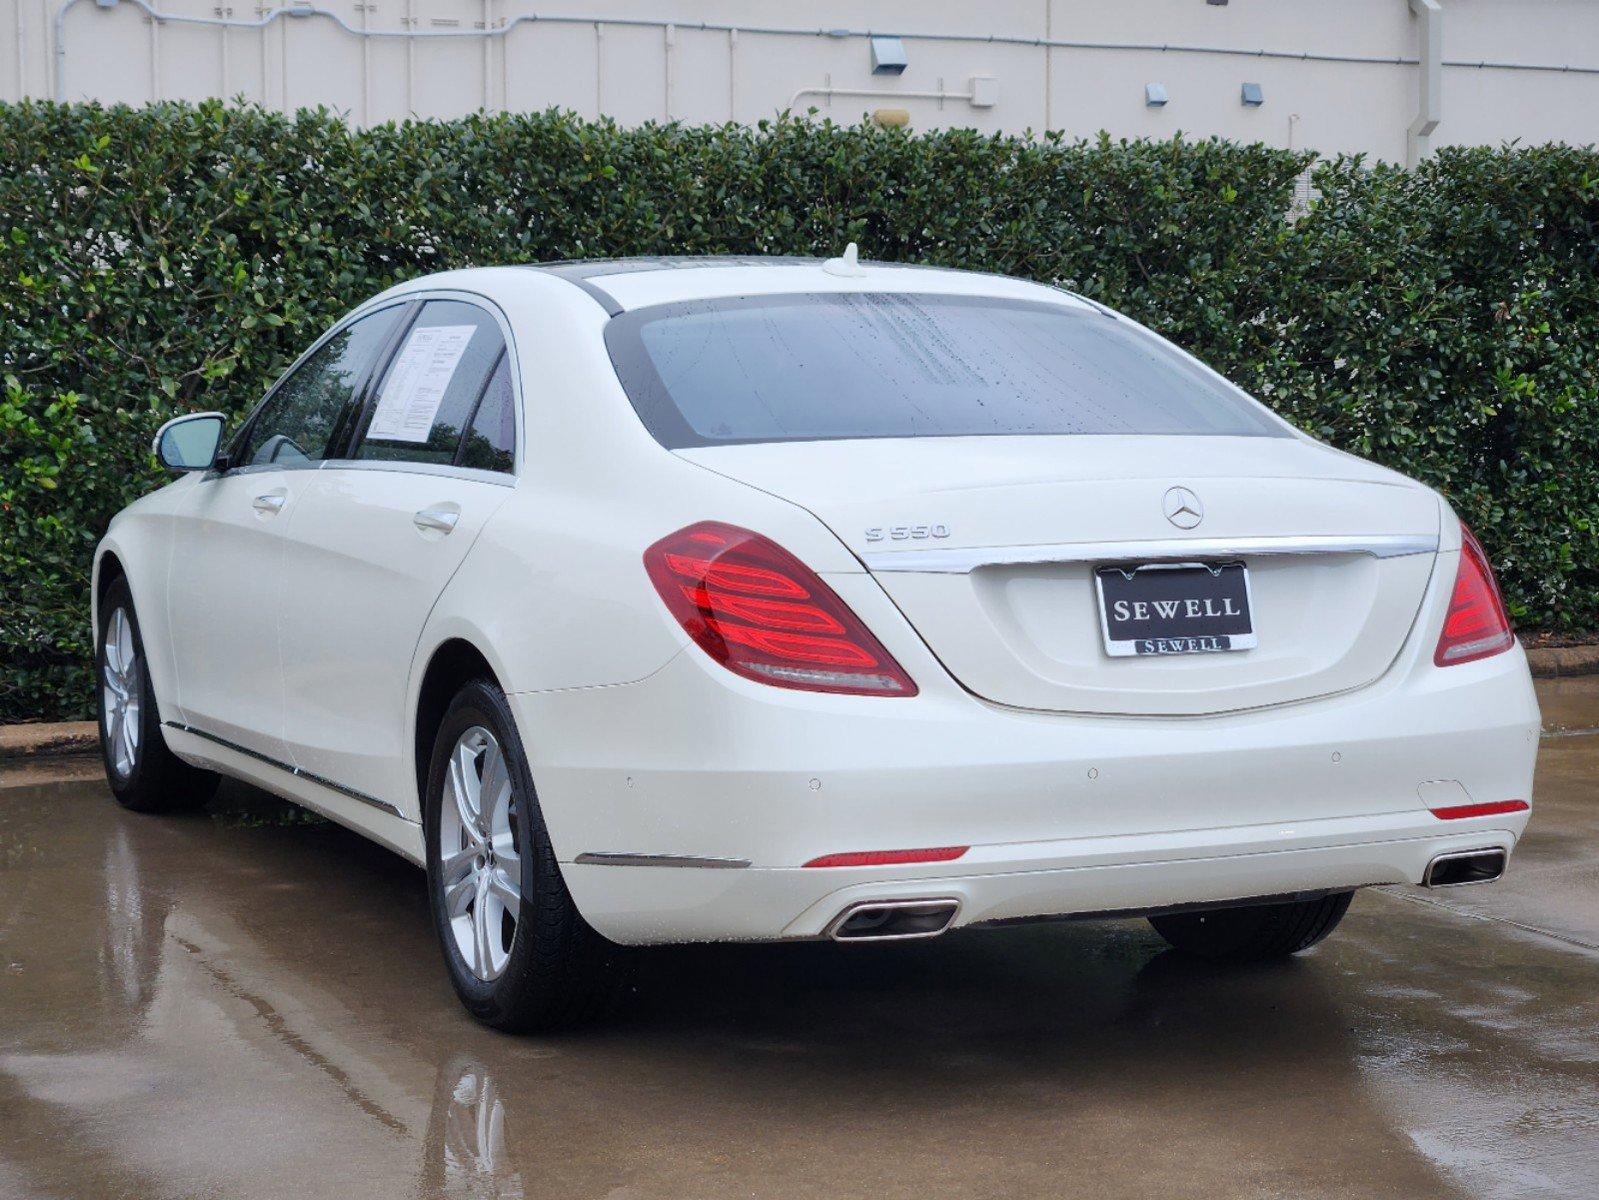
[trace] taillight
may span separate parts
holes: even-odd
[[[1461,523],[1462,546],[1449,607],[1435,652],[1435,664],[1439,666],[1455,665],[1488,657],[1509,649],[1514,639],[1501,594],[1486,555],[1471,531]]]
[[[717,662],[743,677],[780,687],[833,693],[914,696],[918,688],[858,618],[812,570],[771,540],[748,530],[716,522],[700,522],[661,539],[644,552],[645,569],[668,609],[694,641]]]

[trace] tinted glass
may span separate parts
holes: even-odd
[[[489,312],[473,304],[456,301],[428,301],[401,341],[376,392],[366,430],[356,454],[357,458],[454,464],[463,432],[470,421],[489,375],[504,346],[498,323]]]
[[[511,383],[508,356],[502,355],[486,386],[462,449],[459,461],[462,466],[491,471],[510,472],[514,469],[515,445],[514,395]]]
[[[1132,325],[1087,308],[1038,302],[898,294],[851,293],[718,299],[640,309],[612,319],[606,335],[614,365],[640,416],[658,440],[671,447],[747,442],[855,438],[1043,434],[1189,434],[1286,436],[1259,406]]]
[[[363,318],[344,328],[279,384],[248,430],[247,441],[239,457],[240,465],[272,463],[289,465],[320,461],[326,456],[329,438],[404,307],[396,305]]]

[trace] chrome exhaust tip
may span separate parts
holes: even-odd
[[[1423,876],[1422,885],[1429,888],[1447,887],[1490,882],[1498,879],[1503,875],[1507,861],[1507,852],[1499,847],[1490,849],[1448,853],[1436,857],[1429,863]]]
[[[842,942],[905,940],[938,936],[949,928],[959,911],[959,900],[947,898],[926,900],[863,901],[847,906],[831,924],[826,935],[834,940]]]

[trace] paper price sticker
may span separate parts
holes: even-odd
[[[389,372],[367,433],[370,439],[419,443],[428,442],[440,406],[462,357],[476,330],[476,325],[423,327],[412,331]]]

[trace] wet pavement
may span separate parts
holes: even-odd
[[[420,873],[385,851],[246,788],[228,786],[209,815],[163,819],[123,814],[108,797],[94,763],[0,764],[0,1197],[541,1197],[637,1200],[738,1197],[1586,1197],[1599,1191],[1599,737],[1573,732],[1599,726],[1599,680],[1565,680],[1544,692],[1552,735],[1542,743],[1534,820],[1504,882],[1438,893],[1406,888],[1362,892],[1338,933],[1306,957],[1262,969],[1220,970],[1184,962],[1141,922],[1073,923],[965,933],[918,945],[663,949],[646,955],[638,994],[614,1025],[560,1038],[510,1038],[477,1027],[456,1007],[431,937]]]

